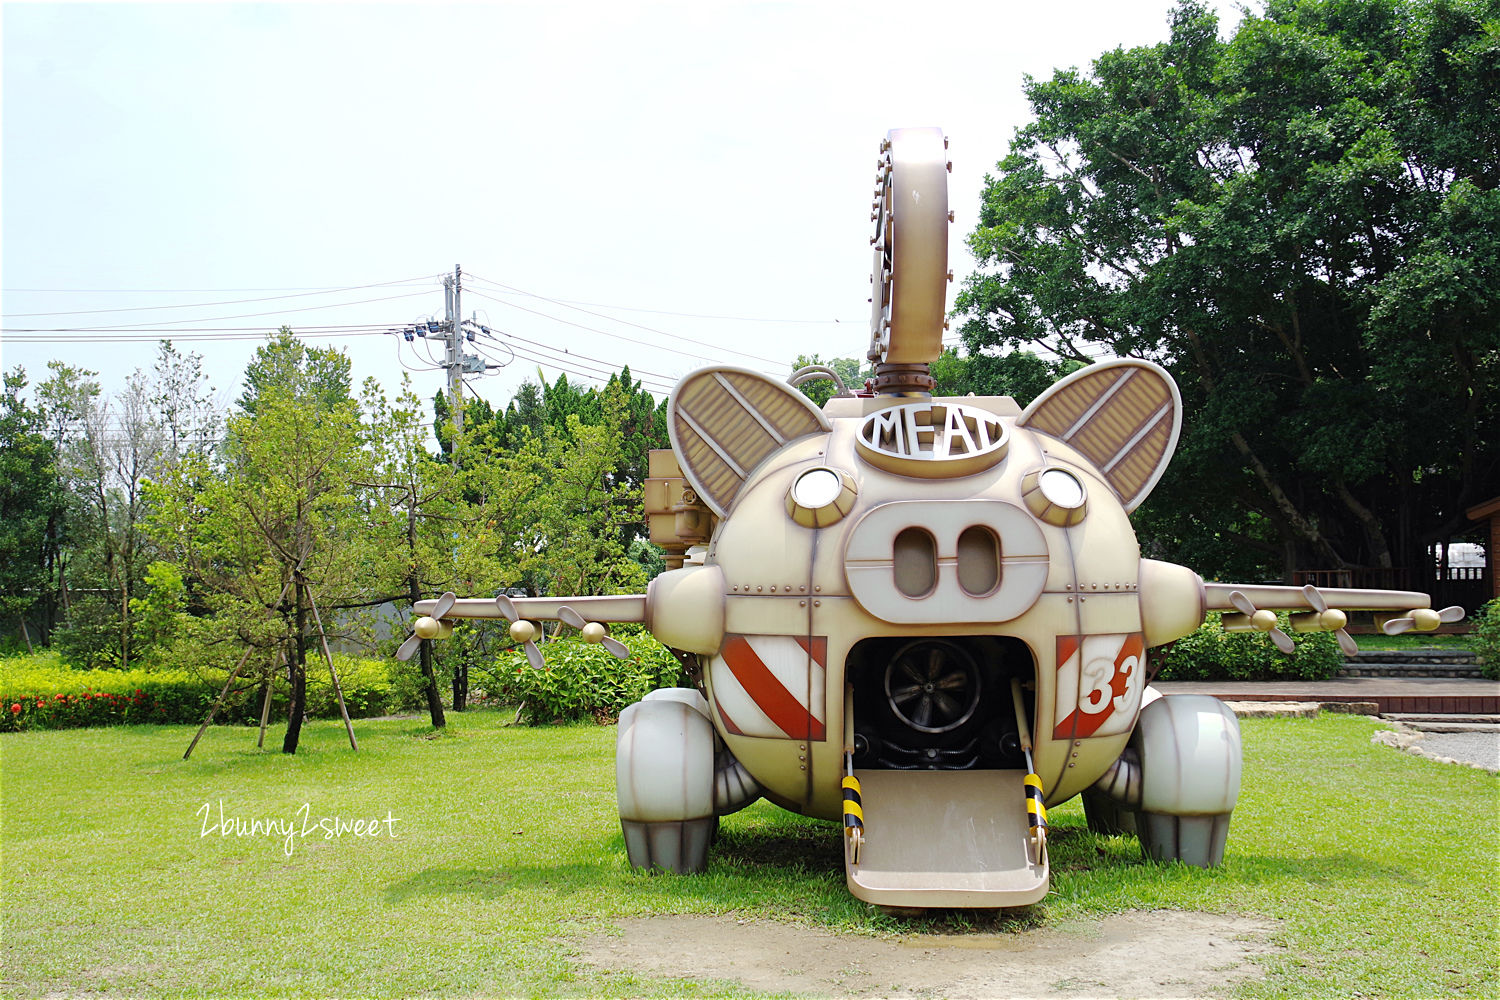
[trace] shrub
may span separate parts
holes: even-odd
[[[1478,655],[1484,676],[1491,679],[1500,679],[1500,597],[1482,606],[1473,616],[1470,637],[1470,645]]]
[[[166,724],[200,724],[223,685],[224,673],[216,678],[185,670],[79,671],[64,665],[58,652],[0,660],[0,731],[145,723]],[[384,714],[395,707],[388,667],[383,661],[334,655],[350,716],[361,717]],[[260,711],[256,679],[247,677],[216,715],[217,723],[258,723]],[[339,711],[325,664],[320,660],[309,660],[308,715],[316,717],[336,717]],[[284,682],[276,688],[272,706],[273,718],[286,718],[287,696]]]
[[[111,603],[98,595],[88,594],[75,599],[68,610],[65,621],[55,632],[52,640],[55,647],[72,666],[88,669],[117,666],[121,659],[121,616]]]
[[[613,722],[625,708],[656,688],[682,685],[685,681],[680,664],[664,646],[642,630],[616,627],[615,635],[631,649],[629,660],[617,660],[600,645],[586,643],[575,637],[542,644],[546,665],[542,670],[533,669],[519,649],[501,655],[497,663],[500,675],[512,680],[508,696],[523,700],[522,717],[530,724],[560,723],[591,718],[602,723]]]
[[[1296,648],[1292,655],[1282,654],[1267,637],[1256,632],[1226,632],[1221,626],[1221,615],[1213,612],[1199,629],[1178,641],[1169,649],[1159,680],[1323,680],[1334,676],[1345,661],[1334,634],[1325,632],[1305,633],[1291,632],[1285,615],[1280,616],[1282,629],[1290,635]]]

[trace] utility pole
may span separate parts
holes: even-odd
[[[483,357],[464,353],[463,342],[474,340],[477,332],[489,338],[492,331],[475,320],[463,321],[461,311],[462,269],[456,265],[453,274],[443,276],[445,299],[445,320],[440,323],[435,320],[422,321],[403,329],[390,331],[399,334],[409,343],[419,336],[425,340],[442,338],[444,355],[442,365],[447,377],[446,396],[448,402],[452,432],[452,456],[456,461],[458,444],[463,430],[464,398],[463,374],[482,375],[503,366],[487,363]]]
[[[456,265],[453,276],[444,278],[446,312],[445,335],[445,367],[447,371],[449,400],[455,455],[462,431],[463,415],[462,351],[461,286],[461,267]]]

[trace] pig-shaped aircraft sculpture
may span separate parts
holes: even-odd
[[[939,129],[901,129],[881,143],[874,208],[871,357],[877,375],[866,393],[841,392],[820,409],[790,385],[738,367],[708,367],[685,376],[668,402],[671,451],[653,452],[646,499],[653,535],[679,567],[659,575],[642,596],[425,600],[406,657],[421,639],[447,635],[455,618],[505,618],[534,665],[541,662],[530,619],[557,619],[625,654],[601,622],[641,622],[684,662],[695,687],[657,691],[621,714],[617,740],[617,800],[630,862],[636,867],[701,872],[718,818],[763,797],[789,810],[843,822],[847,884],[856,897],[888,906],[1003,907],[1034,903],[1049,889],[1045,808],[1082,794],[1091,828],[1136,834],[1151,858],[1218,865],[1241,781],[1241,742],[1236,717],[1215,698],[1147,691],[1147,650],[1191,633],[1211,610],[1224,610],[1226,627],[1261,631],[1289,651],[1274,609],[1290,609],[1293,629],[1337,631],[1347,649],[1344,608],[1393,612],[1386,630],[1428,629],[1463,616],[1459,608],[1435,613],[1422,593],[1206,583],[1189,568],[1142,558],[1129,518],[1161,476],[1179,440],[1180,393],[1163,368],[1143,360],[1108,360],[1068,375],[1023,409],[1008,397],[932,398],[928,364],[940,354],[947,280],[947,144]],[[792,382],[832,372],[803,370]]]

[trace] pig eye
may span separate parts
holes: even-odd
[[[818,528],[832,524],[842,519],[853,508],[858,486],[848,473],[826,467],[816,467],[804,471],[797,476],[787,493],[786,502],[787,513],[794,521],[806,527]]]
[[[1082,481],[1072,473],[1060,468],[1050,468],[1029,472],[1022,480],[1022,494],[1027,506],[1035,516],[1046,523],[1066,527],[1080,523],[1086,514],[1087,504],[1086,492]]]

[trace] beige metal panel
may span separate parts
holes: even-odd
[[[808,625],[809,596],[804,574],[802,583],[787,583],[777,589],[793,588],[793,596],[758,595],[754,596],[730,596],[725,601],[725,632],[733,634],[778,634],[789,635],[806,634]]]
[[[865,837],[858,865],[846,853],[846,880],[852,895],[869,902],[893,906],[955,907],[1005,907],[1026,905],[1040,900],[1048,890],[1049,870],[1045,856],[1036,859],[1029,833],[1022,771],[860,771],[855,774],[861,785]]]
[[[602,596],[515,598],[512,602],[523,617],[528,619],[557,620],[557,608],[568,605],[588,621],[630,623],[646,621],[646,595],[619,595],[615,596]],[[456,600],[444,619],[504,619],[493,599],[479,598],[467,598]],[[430,615],[437,605],[436,599],[415,602],[414,610],[417,615]]]
[[[1255,607],[1265,609],[1309,610],[1314,608],[1301,587],[1252,584],[1206,583],[1204,587],[1207,610],[1229,610],[1235,607],[1228,595],[1237,591],[1245,595]],[[1431,605],[1430,595],[1417,592],[1320,588],[1319,592],[1327,606],[1352,610],[1383,610],[1406,611],[1427,608]]]
[[[809,434],[828,430],[829,423],[811,401],[791,387],[744,368],[712,367],[690,373],[678,385],[669,402],[667,416],[668,432],[684,474],[706,505],[722,518],[733,504],[742,485],[760,463],[788,443]]]
[[[910,128],[891,130],[883,147],[882,181],[876,190],[876,217],[875,257],[872,272],[872,347],[884,362],[899,364],[931,362],[940,356],[947,289],[948,170],[945,141],[940,128]]]
[[[1181,403],[1178,388],[1163,369],[1147,361],[1119,360],[1099,363],[1074,373],[1047,390],[1025,410],[1016,423],[1066,442],[1098,469],[1121,499],[1127,513],[1140,504],[1162,474],[1176,446],[1181,426]]]
[[[851,532],[845,551],[846,574],[851,591],[867,611],[884,621],[898,623],[989,623],[1009,621],[1027,611],[1043,589],[1049,572],[1048,548],[1039,527],[1029,514],[1012,504],[987,500],[952,500],[948,501],[899,501],[881,505],[866,513]],[[959,538],[969,528],[992,532],[1000,542],[998,584],[989,593],[975,594],[964,591],[959,563]],[[906,585],[926,573],[931,581],[929,586]],[[904,548],[903,539],[911,539],[916,547]]]

